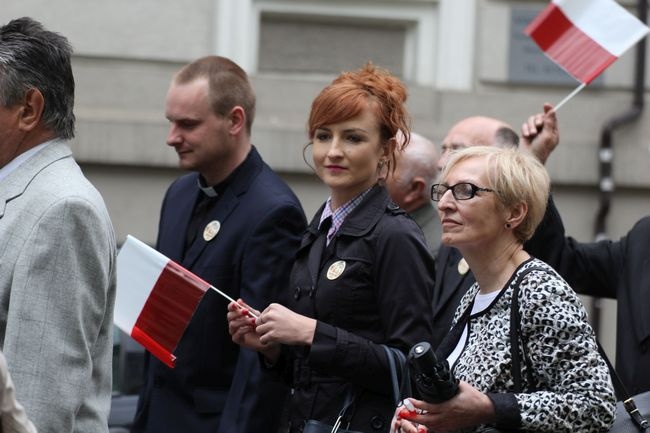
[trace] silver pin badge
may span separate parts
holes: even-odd
[[[345,261],[341,260],[335,262],[329,267],[326,275],[329,280],[333,280],[338,278],[342,274],[345,269],[346,265]]]
[[[209,223],[206,226],[203,232],[203,237],[206,242],[210,241],[218,234],[221,225],[219,221],[215,220],[214,220]]]

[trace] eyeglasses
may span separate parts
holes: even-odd
[[[446,191],[451,190],[453,197],[457,200],[467,200],[473,198],[478,191],[491,192],[495,192],[492,189],[482,188],[467,182],[463,182],[450,186],[443,184],[434,184],[431,188],[431,199],[436,202],[441,200]]]

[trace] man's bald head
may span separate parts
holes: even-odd
[[[430,201],[430,188],[437,177],[438,152],[433,142],[418,134],[411,132],[409,143],[403,151],[399,152],[396,157],[396,166],[394,172],[389,173],[385,183],[393,200],[409,213]]]
[[[474,146],[485,146],[516,147],[519,142],[519,138],[517,134],[510,125],[500,120],[483,116],[473,116],[464,119],[455,124],[449,131],[442,143],[442,151],[438,164],[438,169],[442,170],[451,151]]]

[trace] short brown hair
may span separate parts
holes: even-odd
[[[245,71],[231,60],[220,56],[207,56],[196,60],[182,68],[174,77],[175,82],[179,84],[186,84],[200,78],[207,78],[209,85],[209,99],[214,112],[220,116],[225,116],[236,106],[242,107],[246,116],[246,130],[250,136],[255,113],[255,94]]]
[[[329,85],[323,89],[313,102],[308,122],[308,131],[309,139],[313,140],[315,131],[322,126],[341,122],[359,115],[364,108],[369,107],[375,114],[379,122],[381,138],[384,142],[395,137],[400,130],[404,136],[404,142],[400,149],[408,143],[410,136],[410,118],[404,104],[407,98],[407,90],[403,83],[396,77],[385,70],[368,63],[359,70],[350,72],[343,72]],[[393,152],[390,156],[390,164],[394,167],[395,156]]]

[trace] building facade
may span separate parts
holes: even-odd
[[[164,98],[171,77],[182,65],[203,55],[218,54],[234,59],[251,75],[259,103],[252,140],[268,163],[287,180],[302,202],[309,218],[328,194],[303,159],[303,148],[307,142],[305,127],[312,98],[340,71],[357,68],[369,60],[400,75],[410,87],[409,107],[413,117],[413,129],[439,143],[450,126],[465,116],[481,114],[503,119],[518,129],[529,115],[540,111],[544,102],[556,104],[579,84],[551,63],[522,32],[525,25],[546,5],[545,1],[517,0],[189,0],[181,2],[168,0],[8,0],[0,10],[0,23],[27,14],[68,37],[76,50],[73,65],[77,84],[76,107],[78,131],[72,147],[87,176],[95,183],[105,197],[120,243],[129,233],[152,245],[156,237],[159,207],[166,187],[179,174],[175,152],[164,143],[168,127],[164,114]],[[547,164],[553,183],[553,193],[569,234],[583,241],[591,240],[601,185],[614,190],[605,233],[615,240],[650,210],[650,113],[643,111],[639,119],[617,130],[613,136],[613,175],[603,183],[599,176],[599,143],[602,127],[613,117],[629,109],[634,85],[635,55],[633,48],[588,87],[559,111],[561,143]],[[608,349],[613,346],[615,310],[608,300],[601,319],[601,335]],[[636,1],[622,1],[623,5],[635,12]]]

